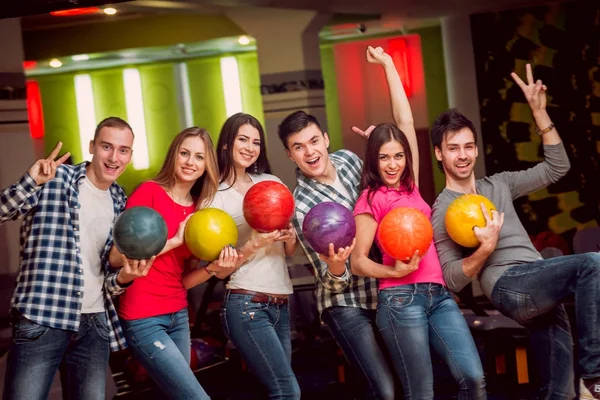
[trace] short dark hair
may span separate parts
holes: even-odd
[[[431,131],[431,140],[434,149],[438,147],[441,151],[442,142],[448,133],[454,133],[464,128],[470,129],[473,133],[475,144],[477,144],[477,135],[473,124],[465,115],[461,113],[455,108],[451,108],[439,115],[432,124]],[[438,167],[443,171],[442,163],[438,160]]]
[[[133,134],[133,130],[129,124],[124,120],[118,117],[108,117],[101,121],[97,126],[94,135],[94,141],[96,139],[102,129],[106,127],[122,129],[128,129]]]
[[[288,137],[294,134],[299,132],[307,127],[312,124],[318,127],[320,131],[323,131],[316,117],[313,116],[303,111],[296,111],[285,118],[281,123],[278,128],[278,134],[281,141],[285,148],[288,149],[287,141]]]

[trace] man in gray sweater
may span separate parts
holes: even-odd
[[[534,81],[530,65],[527,65],[527,84],[513,73],[512,77],[522,90],[531,108],[538,132],[542,138],[545,160],[530,169],[516,172],[504,172],[476,180],[473,172],[477,154],[476,137],[472,122],[455,110],[449,110],[438,117],[432,127],[432,140],[436,156],[446,176],[446,186],[434,204],[432,219],[434,238],[447,285],[454,291],[459,291],[473,280],[478,279],[485,294],[499,311],[526,327],[530,334],[533,353],[542,385],[540,399],[571,399],[575,396],[573,384],[573,353],[569,322],[562,302],[574,293],[579,341],[579,362],[582,373],[580,388],[580,399],[600,399],[600,254],[594,253],[571,255],[544,260],[533,246],[513,206],[514,199],[541,189],[558,180],[568,172],[570,164],[561,140],[546,110],[546,88],[540,80]],[[455,243],[447,233],[444,220],[447,208],[453,200],[465,193],[481,194],[493,202],[498,211],[487,212],[481,204],[487,226],[473,228],[480,244],[476,249],[466,249]]]

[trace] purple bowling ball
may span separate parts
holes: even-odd
[[[356,234],[356,227],[354,218],[352,212],[342,205],[332,202],[324,202],[315,206],[307,213],[302,226],[302,230],[308,242],[316,252],[325,255],[329,255],[329,244],[333,242],[336,253],[340,247],[350,246]]]

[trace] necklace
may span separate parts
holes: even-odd
[[[188,214],[188,209],[187,211],[188,206],[182,204],[177,201],[176,200],[175,196],[171,189],[166,191],[166,192],[171,199],[173,204],[174,209],[180,208],[183,214],[185,220]]]

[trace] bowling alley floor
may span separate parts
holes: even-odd
[[[302,393],[302,399],[313,400],[345,400],[360,399],[361,390],[351,383],[357,380],[352,376],[352,372],[344,368],[346,383],[339,383],[339,358],[336,354],[337,347],[331,339],[323,339],[296,349],[293,356],[293,367],[299,382]],[[212,368],[205,369],[196,374],[199,380],[213,400],[257,400],[267,398],[260,385],[251,373],[242,370],[233,356],[229,361]],[[435,382],[435,400],[448,400],[457,398],[457,390],[448,370],[439,360],[434,360]],[[495,400],[528,400],[534,398],[530,388],[526,387],[510,394],[499,392],[489,393],[488,399]],[[114,397],[117,399],[135,399],[152,400],[165,398],[156,391],[145,391],[140,393]]]

